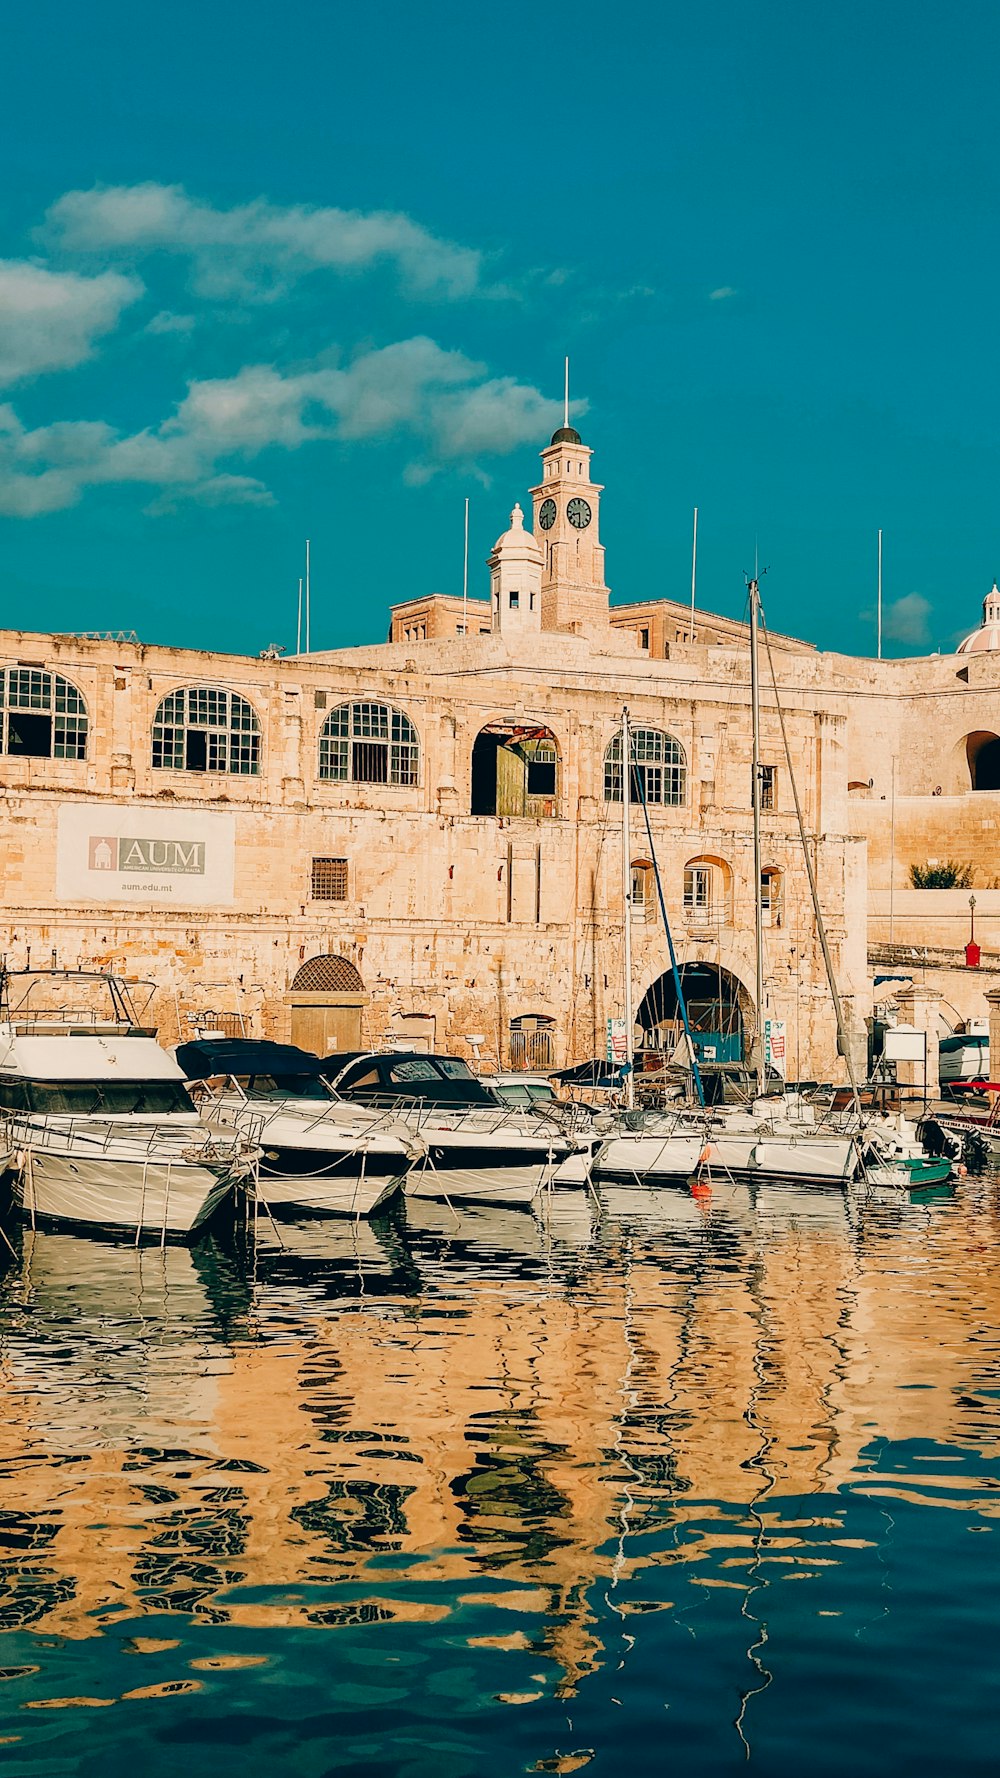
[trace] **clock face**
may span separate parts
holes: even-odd
[[[546,498],[540,506],[538,517],[540,526],[545,530],[550,529],[554,523],[557,515],[556,503],[550,498]]]
[[[592,515],[591,508],[587,501],[581,497],[574,497],[568,502],[567,513],[570,522],[576,529],[581,530],[587,527],[591,521]]]

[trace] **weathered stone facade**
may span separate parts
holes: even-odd
[[[637,647],[635,606],[609,612],[588,453],[570,429],[544,452],[532,534],[516,515],[491,556],[492,593],[462,636],[449,621],[408,639],[397,607],[390,643],[277,660],[15,631],[0,633],[6,712],[0,737],[4,948],[11,964],[111,965],[156,982],[155,1014],[168,1040],[208,1008],[245,1019],[247,1029],[329,1047],[410,1039],[508,1064],[530,1059],[559,1065],[604,1052],[606,1019],[621,1015],[623,894],[620,783],[612,757],[623,705],[648,738],[649,846],[642,809],[633,810],[630,855],[634,927],[634,1001],[649,1042],[670,1025],[669,993],[654,989],[669,967],[650,866],[658,863],[679,956],[692,980],[716,979],[731,1022],[751,1038],[754,969],[748,653],[744,628],[705,616],[691,644],[661,600],[670,645]],[[909,862],[951,856],[973,865],[982,945],[1000,940],[1000,792],[973,788],[976,760],[1000,713],[1000,660],[989,653],[901,662],[859,661],[792,644],[774,650],[792,759],[848,1018],[859,1034],[873,1001],[866,940],[877,941],[944,947],[960,963],[968,892],[909,890]],[[790,1074],[827,1077],[839,1071],[834,1024],[813,921],[775,699],[762,661],[762,759],[768,767],[764,817],[767,1015],[786,1020]],[[968,1012],[990,981],[964,974]]]

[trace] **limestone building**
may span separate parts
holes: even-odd
[[[154,1012],[168,1040],[210,1009],[256,1033],[289,1037],[316,1049],[414,1042],[513,1066],[557,1066],[604,1052],[606,1020],[622,1013],[621,707],[628,706],[637,744],[631,789],[647,806],[633,811],[628,874],[635,932],[634,1002],[643,1043],[671,1045],[678,1013],[655,899],[654,860],[658,864],[692,1009],[707,1052],[738,1055],[754,1035],[749,673],[745,628],[699,612],[667,600],[610,607],[591,454],[573,427],[562,427],[543,452],[529,530],[517,505],[489,558],[489,599],[417,601],[394,608],[389,642],[277,660],[18,631],[0,632],[0,814],[3,822],[4,946],[10,964],[112,965],[156,984]],[[991,853],[985,785],[998,713],[998,656],[986,648],[916,663],[856,661],[775,636],[774,659],[792,759],[848,1017],[860,1036],[873,996],[866,952],[869,892],[875,942],[885,938],[886,860],[893,815],[894,939],[912,918],[900,881],[906,859],[964,847],[982,872]],[[775,697],[765,673],[762,710],[767,1015],[786,1020],[790,1075],[829,1077],[838,1069],[834,1026],[808,895]],[[942,909],[931,927],[953,944],[952,913]]]

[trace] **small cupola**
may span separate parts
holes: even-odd
[[[522,508],[517,503],[511,514],[510,526],[496,542],[488,559],[491,576],[492,621],[494,630],[514,632],[537,631],[541,626],[541,583],[543,567],[543,552],[533,536],[524,526]]]

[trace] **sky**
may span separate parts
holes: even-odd
[[[4,625],[37,630],[134,630],[143,641],[250,652],[295,641],[297,582],[311,538],[314,648],[382,640],[393,600],[461,590],[464,500],[470,498],[470,591],[486,595],[488,550],[538,475],[538,453],[561,418],[563,356],[570,355],[574,422],[593,451],[612,599],[689,598],[693,507],[699,507],[698,604],[738,617],[757,548],[769,624],[831,649],[873,654],[878,528],[883,528],[885,653],[945,651],[979,622],[982,600],[1000,569],[997,69],[1000,11],[994,4],[739,4],[536,7],[333,3],[178,0],[161,14],[112,0],[40,0],[7,14],[0,80],[0,576]]]

